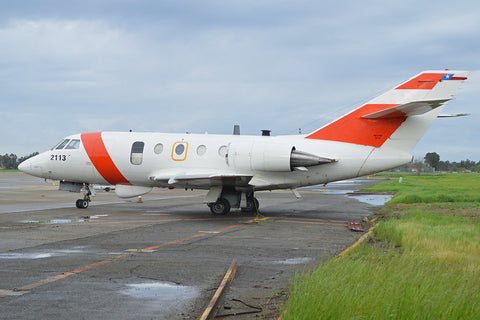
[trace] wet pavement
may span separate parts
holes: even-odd
[[[294,272],[312,268],[321,261],[340,252],[355,242],[362,235],[346,228],[348,219],[360,219],[371,214],[378,202],[369,203],[361,202],[348,195],[361,187],[374,183],[375,179],[361,179],[299,189],[303,199],[298,201],[290,191],[260,192],[256,194],[260,202],[261,222],[253,222],[254,216],[235,211],[226,216],[212,216],[203,202],[205,191],[157,190],[143,197],[143,201],[118,199],[113,192],[99,192],[88,209],[76,209],[74,203],[79,195],[55,190],[55,186],[21,173],[0,173],[0,310],[0,319],[37,319],[41,318],[78,319],[195,319],[200,316],[233,259],[237,260],[238,270],[218,313],[228,315],[228,319],[277,318],[276,308]],[[366,197],[369,202],[372,195],[361,195]]]

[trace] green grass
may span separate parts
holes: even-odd
[[[480,319],[480,204],[470,190],[466,197],[453,188],[449,188],[453,202],[432,202],[427,191],[419,192],[422,188],[431,190],[442,190],[449,182],[466,191],[465,184],[478,191],[478,186],[472,186],[479,177],[463,178],[471,175],[447,175],[439,177],[420,177],[414,180],[403,179],[407,184],[398,189],[399,193],[418,194],[420,199],[430,199],[430,203],[403,204],[390,204],[382,211],[391,218],[381,222],[375,230],[374,240],[359,247],[348,255],[340,259],[333,258],[322,264],[314,271],[296,275],[292,282],[288,300],[283,308],[282,319]],[[392,185],[392,181],[384,184]],[[375,187],[385,187],[380,184]],[[383,191],[388,190],[388,185]]]
[[[398,193],[390,200],[389,204],[404,203],[428,203],[451,202],[480,202],[480,174],[438,174],[434,176],[406,176],[391,178],[386,182],[377,184],[362,190],[379,192],[384,191],[394,191]]]
[[[14,169],[0,169],[0,173],[5,172],[20,172],[20,170]]]

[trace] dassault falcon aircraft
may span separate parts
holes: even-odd
[[[77,208],[88,208],[94,184],[113,185],[118,197],[125,198],[140,196],[149,192],[155,187],[198,189],[208,190],[204,201],[213,214],[227,214],[231,208],[240,208],[244,211],[257,211],[259,204],[253,192],[277,189],[292,189],[296,195],[296,187],[326,183],[366,175],[400,166],[412,160],[411,151],[467,77],[470,72],[445,70],[441,71],[426,71],[419,74],[332,122],[306,135],[267,136],[151,133],[147,132],[94,132],[77,134],[66,137],[50,150],[20,163],[19,169],[31,175],[48,179],[60,180],[59,190],[83,193],[83,198],[76,201]]]

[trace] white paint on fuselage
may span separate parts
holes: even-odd
[[[173,185],[165,181],[155,181],[154,177],[173,177],[184,174],[234,174],[253,175],[250,185],[254,186],[255,190],[266,190],[304,186],[331,182],[355,177],[399,166],[409,161],[412,156],[398,150],[377,148],[340,142],[306,139],[304,135],[292,136],[252,136],[197,134],[178,134],[122,132],[102,132],[102,139],[106,149],[117,168],[131,184],[149,187],[168,187]],[[336,160],[332,163],[309,167],[307,171],[296,170],[292,171],[269,171],[267,162],[264,170],[252,170],[243,164],[237,167],[235,159],[226,159],[224,150],[238,144],[274,144],[279,147],[292,148],[315,155]],[[82,145],[78,150],[51,150],[30,159],[25,165],[40,167],[39,171],[32,170],[31,174],[45,178],[96,184],[108,184],[94,167]],[[130,160],[132,144],[139,141],[144,143],[142,162],[138,165],[132,164]],[[179,141],[189,145],[184,156],[176,157],[174,147]],[[163,151],[157,155],[154,147],[163,144]],[[67,137],[67,139],[80,139],[80,134]],[[65,156],[65,161],[55,159]]]

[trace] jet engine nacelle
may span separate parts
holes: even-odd
[[[229,146],[229,150],[227,156],[227,163],[237,169],[244,170],[273,171],[280,172],[293,171],[295,167],[307,167],[331,162],[334,160],[319,157],[308,153],[296,150],[295,145],[274,143],[266,141],[265,142],[243,143],[233,143]]]

